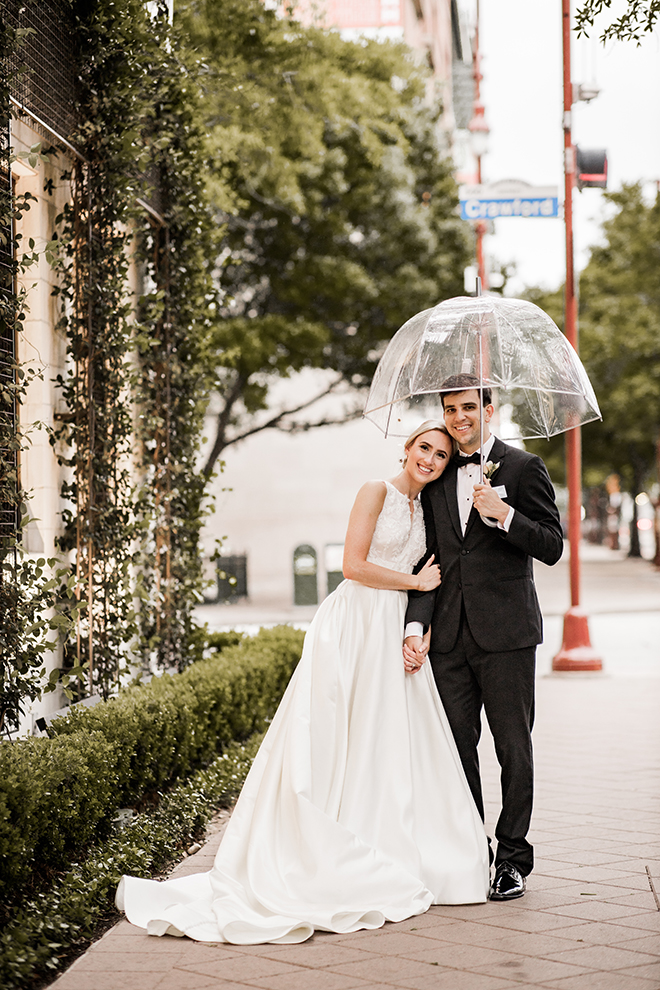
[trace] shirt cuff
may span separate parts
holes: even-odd
[[[404,639],[405,639],[411,636],[416,636],[423,637],[424,633],[424,626],[421,622],[413,621],[406,624],[404,632]]]
[[[498,522],[496,527],[508,533],[510,528],[511,524],[515,511],[514,507],[510,506],[507,516],[503,522]]]

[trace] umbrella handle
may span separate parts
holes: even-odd
[[[482,342],[482,332],[480,327],[479,332],[479,372],[480,386],[479,393],[480,415],[480,434],[479,439],[480,461],[480,483],[484,484],[484,463],[483,444],[484,422],[483,383],[483,365]],[[476,276],[476,296],[481,298],[482,292],[482,285],[480,276]]]

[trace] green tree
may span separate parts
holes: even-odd
[[[623,13],[610,22],[602,32],[600,41],[604,42],[616,38],[620,40],[633,40],[640,44],[642,35],[653,31],[660,13],[660,0],[627,0],[626,8]],[[593,27],[595,19],[605,10],[611,9],[612,0],[583,0],[576,12],[575,22],[578,33],[588,35],[588,29]]]
[[[592,423],[583,428],[583,460],[587,484],[601,484],[609,473],[618,472],[625,488],[634,498],[652,478],[660,435],[660,196],[652,206],[645,203],[638,183],[605,195],[617,212],[603,224],[604,243],[592,248],[590,259],[580,278],[580,354],[596,392],[603,417],[603,423]],[[561,293],[545,294],[535,291],[529,296],[558,321]],[[631,555],[639,556],[639,545],[636,513],[631,524]],[[555,441],[549,445],[551,468],[556,467],[559,444]]]
[[[560,435],[547,440],[533,440],[525,441],[525,447],[543,458],[547,466],[554,483],[564,485],[566,481],[564,437]],[[563,286],[553,291],[541,289],[537,287],[527,287],[524,296],[547,313],[562,331],[564,327],[564,293]]]
[[[601,459],[612,456],[628,490],[634,497],[652,477],[660,434],[660,197],[652,206],[646,205],[638,183],[606,196],[618,212],[604,224],[605,245],[593,247],[590,260],[581,278],[581,351],[600,400],[604,418],[603,430],[593,438],[602,445]],[[640,555],[635,514],[631,527],[631,554]],[[585,446],[591,436],[585,430]]]
[[[417,69],[403,45],[343,42],[337,33],[304,28],[292,21],[278,18],[257,0],[191,0],[179,14],[181,30],[198,58],[208,134],[209,192],[220,222],[226,225],[224,252],[217,264],[222,300],[216,316],[211,355],[217,390],[216,434],[204,469],[208,475],[225,447],[265,428],[298,429],[327,422],[323,417],[298,417],[321,396],[342,386],[361,387],[369,383],[381,345],[414,313],[462,290],[462,273],[469,256],[469,233],[456,214],[457,199],[450,163],[441,157],[437,139],[437,115],[424,103],[426,76]],[[326,387],[309,402],[275,410],[268,405],[273,382],[309,367],[329,370]]]

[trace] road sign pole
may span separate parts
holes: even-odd
[[[602,671],[602,661],[591,645],[587,615],[580,609],[580,549],[582,500],[581,495],[581,430],[577,427],[566,432],[566,466],[569,497],[569,519],[570,575],[571,605],[564,617],[563,643],[559,653],[553,658],[552,671]],[[578,352],[577,301],[575,289],[573,232],[573,191],[575,183],[575,149],[572,142],[572,93],[570,51],[571,37],[570,14],[570,0],[562,0],[563,37],[564,157],[565,191],[564,206],[566,255],[565,308],[565,335]]]

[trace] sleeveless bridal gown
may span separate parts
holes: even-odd
[[[243,944],[304,941],[316,930],[347,933],[424,913],[431,904],[483,903],[487,897],[489,874],[486,834],[470,793],[428,662],[416,675],[405,675],[401,652],[406,592],[373,589],[346,579],[320,606],[306,636],[302,657],[249,773],[210,872],[162,882],[124,876],[117,893],[117,906],[125,911],[129,921],[155,935],[185,935],[199,941]],[[367,560],[408,574],[425,551],[424,515],[418,498],[411,518],[408,499],[389,483]]]

